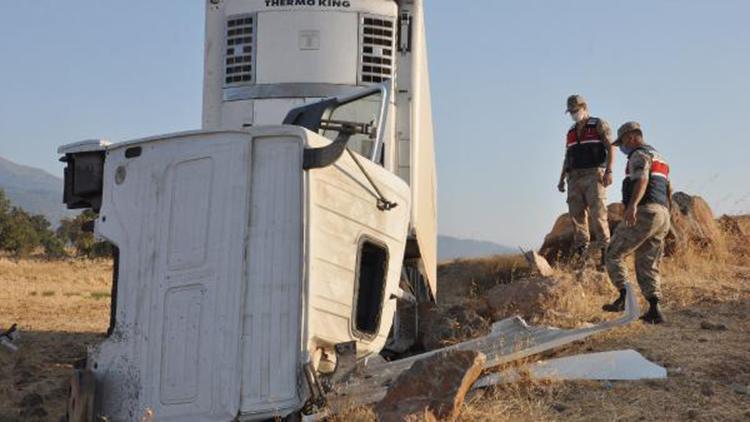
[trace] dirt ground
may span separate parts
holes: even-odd
[[[483,392],[470,399],[464,406],[461,421],[485,420],[490,421],[551,420],[572,421],[703,420],[707,421],[750,420],[750,267],[702,258],[666,263],[664,288],[667,323],[661,326],[646,326],[640,323],[555,351],[554,356],[633,348],[668,369],[669,378],[664,381],[636,382],[524,382]],[[0,329],[18,322],[21,333],[20,351],[14,354],[0,348],[0,422],[24,420],[55,421],[64,413],[68,379],[75,361],[84,357],[86,346],[100,340],[108,325],[110,292],[111,264],[105,261],[67,261],[63,262],[21,261],[0,258]],[[468,292],[461,292],[457,285],[442,292],[447,295],[481,295],[483,288],[495,283],[506,283],[524,272],[519,259],[497,258],[493,260],[456,262],[441,267],[442,285],[458,274],[468,282]],[[612,298],[602,294],[592,294],[582,299],[596,304]],[[372,413],[364,410],[346,419],[372,419]],[[714,329],[701,328],[707,323],[715,325]]]
[[[112,267],[108,261],[71,261],[49,262],[28,260],[16,261],[0,257],[0,329],[4,330],[16,322],[22,336],[18,342],[19,352],[11,353],[0,347],[0,422],[13,421],[57,421],[65,412],[68,380],[75,362],[84,357],[87,345],[95,343],[101,339],[108,326]]]

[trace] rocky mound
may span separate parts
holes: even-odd
[[[568,212],[558,217],[551,231],[545,238],[540,254],[546,258],[551,264],[555,264],[559,262],[567,262],[570,258],[572,253],[573,235],[573,226]],[[622,221],[624,213],[624,206],[620,203],[613,203],[608,206],[608,222],[610,227],[610,231],[613,232],[619,223]]]
[[[614,297],[615,292],[606,276],[595,271],[576,275],[559,272],[549,277],[533,275],[522,257],[497,257],[485,259],[468,260],[444,264],[439,268],[439,285],[441,304],[424,303],[420,305],[420,316],[418,346],[425,350],[433,350],[473,338],[488,334],[492,323],[509,317],[520,316],[531,324],[573,327],[588,322],[597,322],[602,317],[600,306]]]
[[[679,192],[673,195],[673,207],[671,211],[672,221],[672,227],[667,239],[665,252],[667,256],[678,254],[692,247],[705,251],[714,252],[723,250],[724,243],[722,233],[709,205],[701,197]],[[567,262],[571,255],[572,250],[573,230],[569,215],[565,213],[558,218],[549,234],[545,238],[540,253],[552,263]],[[608,206],[608,216],[610,229],[612,234],[623,219],[624,207],[621,203],[614,203]]]
[[[736,257],[741,258],[745,258],[750,257],[750,216],[733,216],[723,215],[718,221],[719,226],[723,234],[727,250]]]

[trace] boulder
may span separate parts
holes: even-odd
[[[530,251],[526,253],[525,252],[524,256],[531,269],[532,273],[538,274],[543,277],[550,277],[554,275],[554,272],[547,260],[535,251]]]
[[[704,199],[698,196],[692,196],[682,192],[673,194],[673,207],[671,211],[672,225],[670,235],[667,240],[666,251],[667,256],[682,252],[692,247],[702,251],[717,252],[724,249],[724,237],[710,207]]]
[[[418,344],[426,351],[436,350],[460,342],[488,334],[490,330],[490,322],[488,318],[491,312],[485,300],[469,300],[462,304],[451,307],[441,307],[431,303],[420,304],[419,313],[420,319],[419,323]]]
[[[572,256],[573,234],[573,226],[568,212],[558,217],[551,231],[545,238],[540,253],[548,262],[554,265],[563,262],[568,262]],[[624,213],[624,206],[620,203],[613,203],[608,206],[608,220],[611,232],[613,232],[617,225],[622,221]]]
[[[693,247],[703,251],[720,251],[724,246],[723,238],[719,225],[714,219],[711,209],[704,199],[681,192],[673,194],[673,207],[671,211],[672,226],[665,242],[665,256],[672,256]],[[549,234],[545,238],[540,254],[553,264],[568,262],[572,254],[573,228],[569,215],[565,213],[558,218]],[[624,206],[620,203],[613,203],[608,206],[608,217],[610,230],[613,235],[617,227],[623,221]]]
[[[485,355],[475,351],[454,351],[443,353],[415,362],[413,366],[398,377],[385,396],[374,408],[380,422],[400,422],[406,420],[455,420],[459,415],[466,394],[480,375],[485,361]]]
[[[491,320],[495,321],[514,316],[520,316],[532,324],[548,324],[552,323],[556,325],[580,322],[580,315],[594,315],[600,313],[599,305],[612,295],[614,291],[606,276],[600,273],[587,273],[577,277],[562,274],[558,277],[533,277],[498,286],[485,293],[484,297],[491,312]],[[598,297],[594,300],[586,299],[589,297]]]
[[[749,220],[748,216],[731,216],[723,215],[718,221],[719,226],[724,236],[725,242],[729,252],[738,257],[746,257],[750,256],[750,230],[746,229],[744,224]]]

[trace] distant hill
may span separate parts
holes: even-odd
[[[442,235],[438,237],[438,259],[442,261],[459,258],[475,258],[496,255],[517,253],[518,249],[491,242],[467,239],[463,239]]]
[[[76,214],[74,212],[67,210],[62,201],[63,180],[37,168],[21,165],[0,157],[0,186],[14,205],[20,207],[33,214],[42,214],[51,222],[53,226],[57,226],[61,218]]]

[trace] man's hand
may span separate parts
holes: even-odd
[[[612,172],[610,171],[605,171],[601,178],[601,182],[605,187],[609,187],[613,182]]]
[[[564,179],[561,179],[558,184],[557,189],[558,187],[559,192],[564,193],[565,193],[566,189],[566,184]]]
[[[636,224],[637,220],[637,206],[631,205],[625,209],[624,216],[624,218],[625,222],[628,227],[632,227]]]

